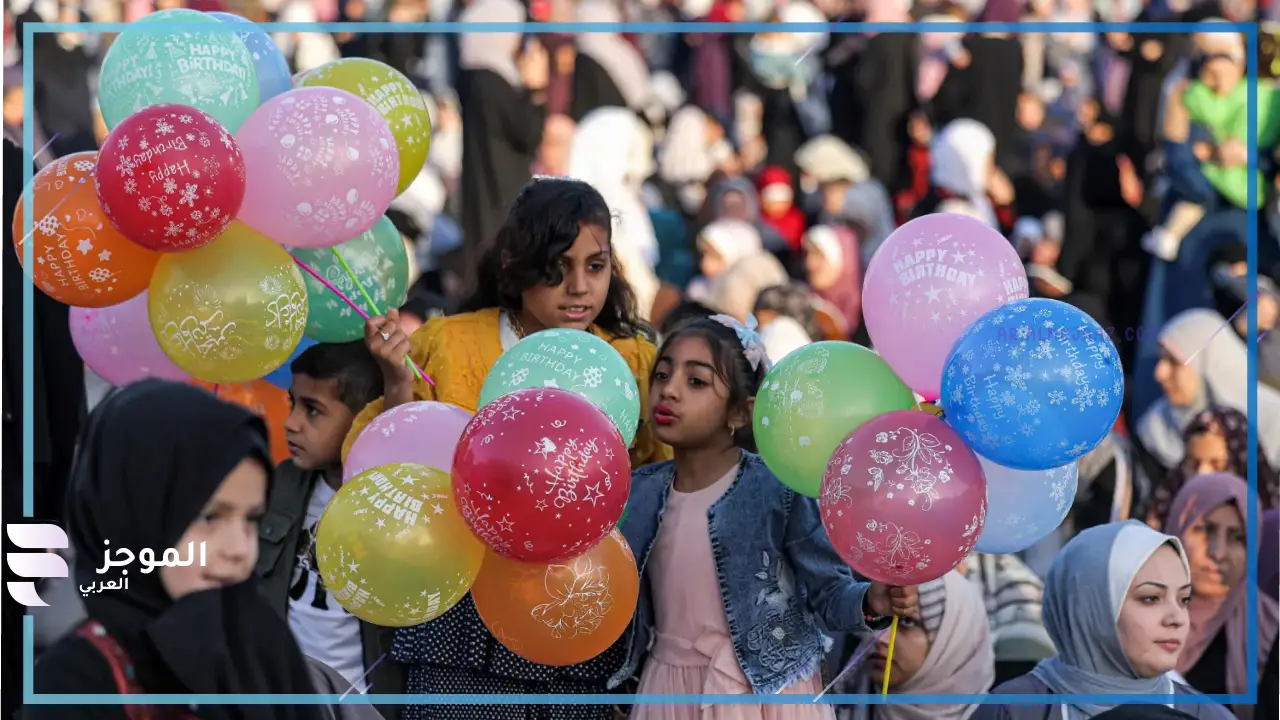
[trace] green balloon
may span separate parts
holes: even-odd
[[[530,335],[507,350],[489,372],[483,385],[479,400],[480,408],[506,394],[525,388],[555,388],[572,391],[588,399],[612,420],[628,447],[633,441],[638,427],[640,412],[639,390],[632,370],[622,355],[604,340],[588,332],[572,329],[549,329]]]
[[[812,498],[817,498],[828,461],[839,444],[862,423],[887,412],[914,408],[914,395],[880,356],[871,350],[849,342],[826,341],[811,344],[789,354],[768,373],[755,400],[753,424],[754,435],[759,452],[767,465],[781,481],[795,491]]]
[[[407,295],[409,278],[407,250],[399,232],[385,215],[369,229],[352,239],[333,247],[313,249],[294,248],[290,251],[296,258],[311,267],[371,316],[379,316],[402,305]],[[308,318],[304,334],[318,342],[335,343],[357,340],[364,336],[364,320],[345,302],[308,273],[304,273],[309,303]],[[339,253],[377,307],[372,307],[335,253]]]

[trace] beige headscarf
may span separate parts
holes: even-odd
[[[515,58],[522,36],[514,32],[480,32],[462,34],[460,41],[460,67],[464,70],[489,70],[500,76],[513,86],[519,86],[523,84]],[[459,23],[521,23],[527,18],[523,7],[515,0],[476,0],[459,15]]]
[[[786,270],[772,254],[760,252],[740,259],[712,282],[707,305],[744,323],[754,309],[757,297],[764,289],[786,283],[789,279]]]

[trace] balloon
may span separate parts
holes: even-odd
[[[179,367],[200,379],[217,383],[240,383],[257,379],[282,365],[299,343],[306,320],[306,293],[302,278],[291,257],[284,250],[239,222],[234,222],[223,235],[208,246],[188,252],[163,256],[156,269],[149,290],[149,312],[151,324],[163,350]]]
[[[629,625],[638,601],[639,581],[635,557],[620,532],[615,530],[584,554],[562,563],[525,563],[511,560],[489,550],[472,590],[472,596],[481,619],[495,638],[514,653],[531,662],[554,666],[568,666],[584,662],[601,654],[619,638]]]
[[[1074,461],[1058,468],[1031,471],[1006,468],[978,455],[987,483],[987,515],[985,525],[974,550],[981,553],[1007,554],[1025,550],[1054,531],[1062,522],[1070,510],[1076,494],[1079,467]]]
[[[353,57],[334,61],[308,72],[299,82],[299,86],[325,86],[339,88],[357,95],[373,106],[386,120],[394,135],[399,157],[399,178],[396,194],[403,193],[417,177],[427,159],[432,130],[431,121],[423,97],[411,80],[390,66],[367,58]]]
[[[907,385],[932,402],[939,397],[943,363],[954,342],[968,325],[984,313],[1006,302],[1028,297],[1028,285],[1023,264],[1010,242],[983,222],[963,215],[937,213],[911,220],[892,233],[871,258],[863,283],[863,311],[869,337],[879,353]]]
[[[872,580],[897,586],[921,584],[938,578],[958,566],[971,551],[982,530],[986,512],[986,484],[978,458],[943,421],[926,413],[911,410],[890,412],[867,421],[850,434],[832,455],[824,476],[819,503],[823,525],[837,553],[858,573]]]
[[[634,372],[619,352],[603,339],[584,331],[572,329],[552,329],[535,333],[521,340],[504,353],[488,374],[482,387],[479,401],[481,408],[501,396],[522,388],[558,388],[572,391],[588,399],[612,420],[627,446],[631,445],[637,430],[640,414],[640,398]]]
[[[564,389],[523,389],[507,395],[482,407],[465,429],[453,461],[453,487],[458,506],[472,531],[493,549],[507,558],[529,562],[558,562],[576,556],[595,545],[616,525],[629,494],[631,471],[626,447],[607,417],[587,400]]]
[[[282,53],[270,36],[253,22],[240,16],[225,12],[214,11],[206,14],[222,22],[242,26],[238,28],[236,34],[249,52],[252,58],[258,84],[258,104],[291,89],[292,83],[289,66]]]
[[[13,235],[19,261],[30,274],[35,285],[51,298],[67,305],[83,307],[106,307],[136,297],[145,290],[160,256],[129,241],[107,220],[94,189],[93,176],[98,160],[97,152],[83,152],[62,157],[44,168],[33,177],[31,202],[34,220],[29,237],[24,228],[25,199],[17,203],[13,223]],[[26,268],[24,242],[30,242],[34,266]]]
[[[251,411],[263,420],[268,429],[270,450],[273,463],[278,464],[290,458],[291,456],[284,428],[291,410],[291,403],[288,392],[263,380],[234,384],[219,384],[209,383],[198,380],[190,380],[191,384],[205,388],[221,399],[237,404]]]
[[[399,232],[385,215],[368,230],[337,246],[319,249],[293,249],[292,254],[318,272],[372,316],[381,316],[389,309],[398,308],[405,302],[409,283],[408,254]],[[364,320],[330,290],[308,273],[304,278],[308,290],[309,308],[306,335],[324,343],[339,343],[364,338]],[[376,305],[372,308],[341,262],[346,262]]]
[[[71,338],[80,357],[93,372],[112,385],[119,387],[149,377],[181,382],[190,379],[189,374],[177,367],[162,351],[149,324],[147,297],[145,292],[123,303],[105,308],[71,308],[69,318]]]
[[[247,194],[238,219],[279,243],[290,247],[319,248],[336,245],[367,231],[385,213],[395,195],[399,166],[394,137],[385,120],[367,103],[349,92],[332,88],[299,88],[274,97],[261,106],[235,136],[245,155],[248,178]]]
[[[342,486],[327,506],[318,526],[315,551],[321,575],[327,589],[344,609],[363,620],[384,627],[410,627],[439,617],[463,598],[477,578],[485,552],[484,544],[471,535],[454,505],[448,472],[401,462],[380,466],[364,472]]]
[[[252,56],[235,33],[219,29],[220,20],[200,12],[186,9],[170,9],[149,14],[132,23],[111,43],[102,63],[99,85],[99,103],[106,128],[113,129],[126,118],[147,107],[168,103],[179,103],[205,111],[231,132],[236,131],[259,104],[259,86]],[[182,26],[181,30],[164,28],[163,22]],[[214,26],[208,31],[192,29],[202,24]]]
[[[1057,300],[1038,298],[1017,301],[988,312],[972,325],[957,342],[945,365],[942,403],[949,424],[964,436],[972,450],[1000,465],[1023,470],[1039,470],[1060,467],[1087,454],[1107,435],[1118,417],[1124,393],[1123,372],[1115,346],[1100,326],[1083,311]]]
[[[316,341],[304,336],[299,342],[293,353],[289,357],[280,367],[264,376],[264,380],[273,385],[285,390],[290,390],[292,386],[292,377],[291,364],[302,354],[311,347],[318,344]]]
[[[231,136],[210,116],[190,107],[178,105],[155,105],[124,119],[107,137],[102,147],[96,185],[99,202],[115,227],[130,240],[150,249],[165,252],[190,250],[207,244],[223,233],[239,211],[245,192],[245,161]]]
[[[825,466],[833,451],[850,432],[868,420],[887,412],[915,407],[912,393],[877,354],[854,343],[828,341],[810,344],[787,355],[768,373],[757,396],[754,412],[754,434],[760,454],[772,472],[787,486],[808,497],[818,497]]]
[[[343,479],[347,481],[369,468],[388,463],[408,462],[444,470],[452,469],[454,455],[463,432],[473,416],[470,412],[451,404],[427,401],[407,403],[381,413],[361,431],[344,460]]]

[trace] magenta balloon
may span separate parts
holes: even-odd
[[[176,366],[161,349],[149,322],[147,293],[145,292],[121,304],[100,308],[71,307],[69,315],[70,331],[73,342],[80,356],[89,368],[102,379],[115,386],[121,386],[149,377],[177,381],[187,381],[191,376]]]
[[[889,412],[863,423],[838,446],[825,470],[819,502],[822,523],[836,551],[854,571],[872,580],[897,586],[916,585],[942,577],[964,560],[980,537],[986,517],[986,481],[979,459],[945,422],[929,413],[910,409]]]
[[[983,314],[1007,302],[1028,298],[1028,283],[1023,265],[1012,244],[997,231],[978,220],[962,215],[938,213],[916,218],[897,229],[880,245],[868,266],[863,285],[863,314],[870,338],[876,350],[906,385],[931,402],[939,398],[944,363],[957,338]]]
[[[366,231],[382,217],[395,196],[399,177],[399,157],[396,142],[388,123],[368,102],[345,90],[327,87],[296,88],[265,101],[236,132],[236,142],[245,158],[246,194],[237,219],[282,245],[298,248],[322,248],[340,244]]]
[[[377,416],[360,434],[352,445],[344,464],[343,482],[369,469],[382,465],[398,463],[414,463],[441,470],[447,473],[451,472],[454,453],[465,428],[473,414],[454,405],[439,402],[419,401],[398,406]]]

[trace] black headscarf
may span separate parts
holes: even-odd
[[[75,582],[81,585],[93,582],[105,548],[160,551],[175,546],[230,472],[245,458],[256,458],[270,469],[266,428],[259,418],[196,387],[146,379],[110,396],[91,416],[74,468],[67,509],[71,540],[76,554]],[[157,573],[131,574],[127,591],[87,595],[84,607],[133,658],[142,686],[151,692],[182,691],[193,693],[314,693],[306,664],[284,619],[268,604],[256,579],[171,600]],[[317,706],[224,706],[202,706],[200,717],[232,720],[320,718]]]

